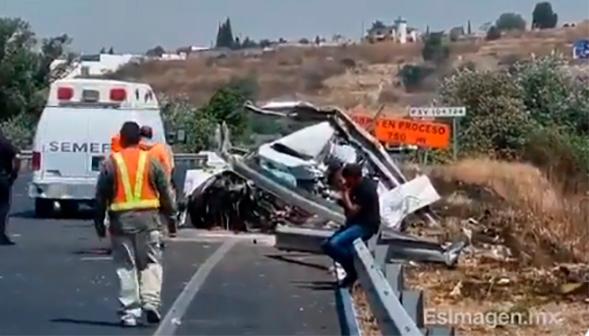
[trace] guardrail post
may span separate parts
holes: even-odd
[[[396,295],[400,300],[403,290],[404,292],[404,268],[402,264],[396,263],[388,263],[385,265],[384,272],[387,280],[392,289],[396,294]]]
[[[401,301],[403,306],[408,313],[419,328],[424,328],[424,300],[422,291],[411,291],[403,291]]]
[[[384,271],[389,251],[389,245],[379,244],[375,246],[374,253],[374,258],[377,265],[379,265]]]
[[[443,326],[434,326],[426,328],[428,331],[427,336],[454,336],[456,335],[456,331],[453,327]]]
[[[376,319],[383,335],[391,335],[412,336],[423,335],[409,314],[406,312],[398,298],[385,277],[382,269],[375,261],[367,247],[361,239],[357,239],[354,243],[355,255],[355,265],[358,272],[360,282],[366,293],[369,301],[372,312]]]

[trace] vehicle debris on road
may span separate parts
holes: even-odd
[[[248,102],[245,106],[247,111],[275,118],[289,118],[296,121],[316,123],[276,140],[264,144],[245,154],[233,152],[229,131],[226,125],[220,125],[217,132],[217,150],[213,152],[202,152],[203,163],[195,169],[187,171],[184,192],[192,224],[198,228],[209,228],[214,226],[237,231],[257,231],[274,232],[279,225],[328,230],[345,223],[343,211],[337,203],[337,194],[330,182],[330,167],[356,162],[362,165],[366,174],[377,182],[381,203],[382,228],[379,236],[391,244],[393,255],[424,261],[442,262],[450,266],[455,264],[466,243],[458,242],[445,248],[436,243],[421,240],[404,234],[406,217],[414,212],[434,226],[437,220],[427,207],[441,198],[426,175],[421,175],[409,182],[394,161],[381,144],[342,111],[335,108],[320,108],[305,102],[273,102],[260,107]]]

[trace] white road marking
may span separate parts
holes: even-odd
[[[176,299],[163,319],[154,334],[154,336],[174,335],[175,332],[181,320],[193,299],[204,283],[206,279],[213,269],[223,258],[228,251],[237,243],[238,239],[228,239],[216,250],[194,274],[187,285]]]

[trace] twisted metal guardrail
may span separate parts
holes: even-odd
[[[455,335],[455,329],[445,326],[426,325],[424,296],[423,292],[405,288],[405,273],[402,261],[393,259],[398,248],[375,236],[366,244],[360,239],[354,242],[355,267],[358,272],[360,284],[366,293],[370,309],[375,318],[380,330],[383,335],[396,335],[411,336],[416,335],[439,336],[448,336]],[[276,248],[283,250],[313,253],[322,253],[321,243],[334,232],[329,230],[282,226],[278,226],[276,230]],[[343,288],[337,288],[336,293],[338,312],[344,335],[362,335],[350,292]]]

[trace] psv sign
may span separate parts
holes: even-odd
[[[437,118],[435,117],[443,118],[447,118],[464,117],[466,114],[466,107],[414,107],[410,109],[410,117],[418,117]]]
[[[389,144],[397,144],[414,145],[426,148],[435,149],[445,149],[449,147],[450,143],[451,130],[449,126],[443,123],[438,123],[401,119],[377,118],[373,134],[380,141]],[[361,126],[367,127],[373,124],[373,118],[364,116],[353,116],[352,119]]]

